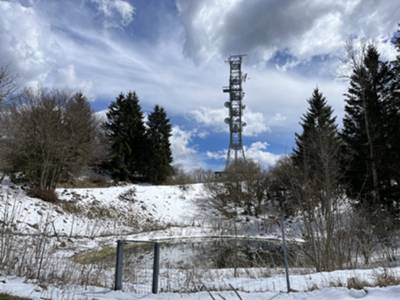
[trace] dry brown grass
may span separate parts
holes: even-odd
[[[395,285],[400,285],[400,277],[397,276],[391,272],[386,269],[384,269],[384,271],[375,275],[375,284],[376,286],[383,287]]]

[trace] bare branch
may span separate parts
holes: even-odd
[[[11,75],[11,73],[7,67],[0,67],[0,102],[1,102],[9,96],[16,90],[15,78],[16,77]]]

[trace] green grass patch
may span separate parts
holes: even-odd
[[[92,264],[114,264],[116,257],[116,246],[105,246],[98,250],[92,250],[80,253],[73,256],[73,260],[78,263],[87,265]],[[142,255],[147,252],[148,253],[152,253],[153,249],[153,245],[145,243],[128,243],[124,245],[124,256],[128,256],[135,252],[138,255]]]

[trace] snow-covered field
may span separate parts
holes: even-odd
[[[44,266],[51,266],[52,260],[57,261],[57,265],[44,271],[56,273],[63,270],[69,270],[68,276],[96,276],[103,287],[93,287],[90,280],[83,284],[76,284],[79,280],[70,280],[70,284],[37,284],[35,280],[9,276],[0,277],[0,292],[36,299],[137,299],[144,296],[132,292],[132,288],[127,281],[125,291],[110,291],[113,280],[113,261],[97,266],[82,264],[74,258],[92,251],[95,258],[105,254],[112,258],[116,240],[121,239],[146,241],[153,240],[178,244],[187,241],[193,242],[218,237],[230,238],[231,234],[218,224],[214,224],[203,204],[208,195],[201,184],[182,186],[126,185],[103,188],[57,189],[61,203],[53,204],[27,196],[22,188],[5,181],[0,187],[0,216],[3,242],[6,233],[16,237],[13,241],[18,249],[22,249],[28,245],[41,249],[36,241],[44,237],[48,244]],[[233,276],[233,269],[226,268],[189,270],[196,264],[191,264],[188,270],[182,271],[180,267],[185,261],[196,259],[196,263],[201,263],[201,258],[193,258],[193,250],[189,251],[185,247],[178,249],[171,248],[161,255],[169,262],[180,262],[179,268],[162,264],[160,272],[169,282],[160,284],[160,289],[169,286],[168,290],[177,290],[195,283],[187,281],[196,274],[196,284],[205,284],[213,296],[206,291],[185,294],[165,293],[156,296],[145,292],[148,299],[239,299],[235,293],[229,290],[231,286],[238,290],[243,299],[351,299],[363,297],[367,299],[400,299],[400,287],[376,288],[369,288],[359,291],[346,289],[347,279],[354,277],[372,284],[380,270],[362,270],[338,271],[327,273],[312,273],[311,269],[303,270],[292,268],[291,287],[298,292],[288,294],[282,293],[286,288],[286,282],[281,269],[256,268],[246,268],[239,270],[237,278]],[[274,224],[252,235],[253,241],[270,242],[280,239],[278,228]],[[302,242],[300,236],[289,227],[287,232],[291,241]],[[400,268],[393,268],[390,273],[400,277]],[[243,233],[239,233],[236,238],[249,238]],[[140,267],[148,268],[151,263]],[[195,290],[202,289],[198,285]]]

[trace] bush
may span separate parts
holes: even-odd
[[[29,196],[38,198],[50,203],[57,203],[59,200],[56,192],[54,191],[56,190],[43,190],[37,187],[31,187],[33,188],[29,189],[28,194]]]

